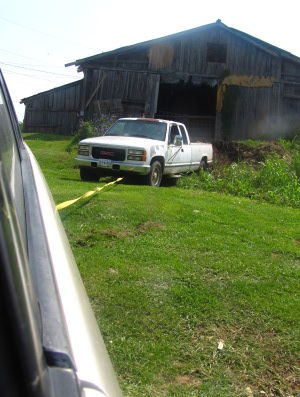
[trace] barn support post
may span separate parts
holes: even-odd
[[[87,68],[83,69],[84,78],[82,84],[82,88],[80,94],[80,118],[84,118],[85,104],[86,93],[87,79]]]
[[[151,104],[151,117],[154,117],[156,112],[157,112],[157,107],[159,92],[160,80],[160,76],[158,73],[156,76],[155,74],[155,79],[153,92]]]
[[[222,140],[223,134],[222,126],[222,122],[221,113],[217,112],[216,112],[215,129],[214,139],[217,140]]]
[[[89,118],[89,107],[85,107],[91,95],[91,91],[93,74],[93,69],[86,68],[82,71],[84,72],[84,76],[80,101],[80,117],[86,122]]]
[[[148,75],[147,80],[147,85],[146,96],[144,112],[145,117],[154,117],[155,114],[157,109],[157,105],[158,99],[159,89],[160,75],[152,73]]]

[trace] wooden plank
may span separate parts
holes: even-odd
[[[87,108],[94,97],[102,84],[106,76],[105,77],[105,73],[95,89],[87,102],[85,106],[85,109],[87,109]]]
[[[36,109],[38,108],[34,109],[27,109],[27,112],[30,113],[39,113],[43,112],[56,113],[77,113],[78,111],[78,109],[60,109],[44,108]]]

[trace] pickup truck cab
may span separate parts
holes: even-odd
[[[208,143],[191,143],[187,130],[184,124],[178,122],[158,119],[136,118],[121,118],[102,136],[83,140],[79,143],[77,156],[75,162],[80,168],[80,175],[82,180],[99,180],[100,176],[113,175],[136,174],[145,176],[149,186],[159,187],[163,176],[197,171],[201,168],[205,169],[212,163],[213,155],[212,145]]]

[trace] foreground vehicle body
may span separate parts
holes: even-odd
[[[1,318],[0,325],[1,348],[0,355],[0,396],[121,396],[121,392],[85,291],[69,245],[46,183],[33,155],[23,141],[12,105],[1,71],[0,72],[0,201],[1,205],[0,218],[0,294],[1,298],[0,313]]]
[[[213,156],[212,144],[206,143],[191,143],[187,130],[184,124],[173,121],[154,119],[132,118],[124,118],[118,120],[106,133],[103,137],[85,139],[79,143],[78,152],[75,162],[80,168],[81,180],[98,180],[100,176],[113,175],[135,174],[145,176],[150,186],[159,186],[163,176],[197,171],[201,168],[206,168],[212,164]]]

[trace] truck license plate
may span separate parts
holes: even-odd
[[[109,159],[99,159],[98,164],[100,166],[109,167],[111,164],[111,160]]]

